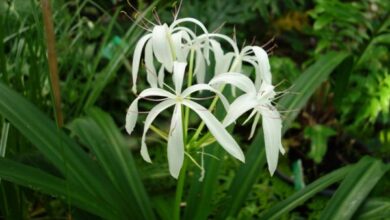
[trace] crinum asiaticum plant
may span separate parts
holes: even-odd
[[[205,124],[213,137],[229,154],[245,163],[244,155],[239,145],[225,128],[246,112],[252,110],[252,112],[246,121],[250,120],[254,115],[254,120],[250,134],[251,138],[261,116],[265,143],[268,167],[271,175],[275,172],[277,164],[279,152],[285,153],[281,143],[281,132],[282,122],[279,113],[272,103],[275,95],[267,53],[259,46],[246,46],[240,52],[235,41],[225,35],[208,32],[204,25],[198,20],[191,18],[176,19],[169,27],[167,24],[157,25],[139,40],[134,51],[132,71],[133,85],[132,91],[137,94],[137,78],[140,66],[142,54],[147,77],[147,81],[150,87],[140,92],[135,100],[131,103],[126,116],[126,130],[130,135],[135,127],[138,115],[138,103],[142,98],[160,102],[152,108],[148,114],[145,121],[141,144],[141,155],[145,161],[151,162],[146,143],[146,133],[151,128],[161,134],[160,130],[151,125],[156,117],[163,111],[171,107],[174,108],[167,140],[167,154],[170,174],[177,179],[187,154],[193,162],[197,163],[186,151],[189,146],[193,147],[193,142],[198,144],[194,147],[200,149],[206,146],[206,143],[199,143],[199,134]],[[207,90],[216,94],[215,98],[207,110],[190,95],[203,90]],[[194,111],[202,120],[192,139],[188,138],[188,110]],[[244,92],[234,99],[230,105],[222,93],[226,83]],[[212,114],[215,103],[220,100],[227,111],[225,119],[221,122]],[[255,74],[253,82],[242,70],[243,61],[253,66]],[[214,54],[214,61],[213,78],[206,84],[206,71],[210,71],[210,53]],[[199,35],[182,23],[192,24],[203,32]],[[220,39],[229,45],[233,51],[224,51],[221,45]],[[197,84],[192,84],[192,79],[195,75]],[[183,82],[186,77],[187,83]]]

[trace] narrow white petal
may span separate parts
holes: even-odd
[[[257,58],[255,61],[252,56],[245,56],[244,58],[243,56],[243,61],[248,63],[252,65],[255,70],[255,86],[256,88],[260,88],[261,83],[263,80],[263,78],[261,74],[259,64],[257,62]]]
[[[178,19],[173,22],[170,27],[170,30],[173,31],[179,23],[188,22],[195,24],[201,28],[204,33],[204,36],[202,40],[205,42],[205,46],[203,49],[204,57],[206,60],[208,64],[209,62],[209,39],[208,35],[209,35],[207,30],[203,24],[200,21],[193,18],[181,18],[183,19]]]
[[[164,90],[157,88],[150,88],[142,91],[138,96],[131,104],[127,111],[126,118],[126,123],[125,127],[128,134],[130,135],[135,127],[138,116],[138,102],[140,98],[151,96],[160,96],[169,98],[173,98],[176,97],[172,94]]]
[[[165,23],[164,25],[156,26],[153,29],[152,35],[153,51],[155,55],[157,60],[165,67],[168,72],[172,72],[173,60],[173,56],[170,39],[171,38],[168,27]]]
[[[151,96],[159,96],[163,97],[175,99],[175,95],[167,91],[160,88],[149,88],[144,90],[138,95],[139,98]]]
[[[230,154],[239,160],[243,162],[245,162],[245,158],[243,153],[239,146],[233,138],[226,130],[222,124],[215,118],[215,116],[210,113],[207,109],[200,105],[192,101],[188,100],[183,100],[183,104],[187,106],[197,113],[199,116],[205,123],[211,133],[223,148]]]
[[[257,113],[254,120],[252,125],[251,127],[251,131],[248,139],[251,139],[253,136],[255,132],[258,122],[260,118],[260,113]]]
[[[186,27],[182,26],[177,26],[179,27],[176,27],[172,29],[171,28],[171,33],[182,31],[186,34],[182,36],[186,41],[187,45],[188,44],[192,43],[192,39],[195,39],[197,37],[195,33],[190,29]]]
[[[235,99],[235,100],[230,106],[228,112],[223,121],[223,124],[225,127],[228,126],[237,120],[237,118],[244,114],[246,112],[252,109],[258,104],[256,100],[256,97],[252,94],[245,94]]]
[[[162,88],[164,84],[165,73],[164,72],[164,66],[161,66],[159,71],[158,74],[158,83],[160,88]]]
[[[166,109],[175,104],[175,101],[170,99],[167,100],[162,102],[153,107],[147,116],[145,122],[144,127],[141,144],[141,154],[144,160],[148,162],[151,162],[151,160],[148,153],[146,142],[146,134],[152,124],[152,123],[159,114]]]
[[[176,56],[176,60],[180,62],[186,62],[189,51],[189,47],[184,44],[183,41],[191,42],[191,39],[190,39],[188,34],[184,31],[180,31],[173,34],[172,35],[172,40],[173,46],[175,50]]]
[[[253,46],[252,49],[255,54],[255,55],[258,60],[260,71],[264,81],[269,84],[272,84],[272,78],[269,61],[267,53],[263,48],[257,46]]]
[[[196,50],[196,60],[194,74],[196,77],[198,83],[204,83],[205,81],[206,70],[206,66],[205,59],[202,53],[202,50],[198,48]]]
[[[150,41],[146,44],[145,49],[145,64],[147,75],[147,80],[151,87],[157,87],[157,75],[156,70],[154,66],[154,62],[152,46],[152,41]]]
[[[224,53],[220,44],[220,43],[214,40],[210,40],[211,46],[214,54],[215,66],[214,74],[217,75],[221,73],[222,73],[225,62],[224,64]]]
[[[184,56],[183,52],[181,48],[182,48],[182,32],[179,32],[172,34],[172,40],[173,46],[175,50],[176,56],[176,60],[183,62],[186,61],[182,58],[184,58]]]
[[[132,131],[133,131],[136,124],[136,123],[138,116],[138,104],[139,98],[136,98],[131,104],[128,109],[127,112],[126,117],[126,121],[125,128],[128,134],[131,135]]]
[[[221,68],[222,69],[220,69],[218,74],[222,73],[229,72],[229,70],[232,64],[232,62],[234,58],[234,53],[230,52],[224,55],[221,64],[222,62]]]
[[[253,83],[248,77],[241,73],[237,73],[233,72],[231,73],[223,73],[216,76],[209,82],[210,85],[221,84],[230,84],[234,86],[247,93],[256,93],[256,89]]]
[[[181,96],[185,98],[195,92],[205,90],[211,91],[217,94],[220,98],[225,110],[228,110],[229,108],[229,103],[224,95],[220,92],[209,85],[207,84],[197,84],[192,86],[191,86],[186,89],[182,92]]]
[[[135,94],[136,92],[136,82],[139,69],[140,62],[142,51],[143,48],[146,42],[150,39],[152,35],[150,34],[148,34],[144,36],[137,42],[134,52],[132,64],[132,73],[133,85],[132,89]]]
[[[181,104],[177,103],[175,107],[172,117],[171,125],[169,134],[168,143],[168,157],[169,169],[170,173],[174,178],[178,178],[181,168],[183,164],[184,156],[184,143],[183,136],[182,117]]]
[[[204,39],[215,38],[219,38],[224,40],[231,45],[234,51],[236,57],[238,57],[240,53],[237,45],[235,41],[234,41],[229,37],[225,35],[216,33],[213,33],[209,34],[203,34],[197,37],[196,41],[202,41]]]
[[[282,123],[279,112],[272,106],[270,106],[263,108],[259,109],[262,115],[262,124],[264,135],[266,154],[267,161],[270,174],[273,175],[276,169],[278,161],[279,151],[283,151],[280,149],[283,149],[281,141],[281,135]]]
[[[241,124],[244,125],[254,117],[252,116],[254,116],[258,113],[257,109],[253,109],[249,116],[248,117],[248,118]]]
[[[185,70],[187,63],[183,62],[179,62],[175,61],[174,64],[173,76],[173,80],[175,87],[175,91],[177,95],[181,93],[183,82],[184,78]]]

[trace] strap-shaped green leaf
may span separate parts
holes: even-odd
[[[368,194],[373,188],[385,173],[388,171],[389,167],[383,163],[379,160],[367,157],[365,157],[358,162],[348,174],[342,182],[340,186],[330,200],[321,215],[321,219],[325,220],[342,219],[350,219],[358,208],[366,198]]]
[[[0,176],[4,179],[20,185],[34,189],[50,195],[57,196],[61,198],[66,198],[73,204],[92,213],[96,214],[102,217],[109,218],[115,215],[110,207],[101,206],[101,203],[89,193],[76,185],[67,183],[64,180],[46,173],[38,169],[6,159],[0,157]]]
[[[140,219],[154,219],[153,212],[147,195],[137,170],[131,153],[124,140],[123,136],[118,129],[113,120],[108,114],[96,108],[94,108],[87,111],[91,117],[76,119],[71,126],[72,130],[80,139],[83,143],[90,147],[96,156],[99,163],[113,184],[113,185],[121,194],[126,204],[132,204],[127,206],[129,217]]]
[[[261,214],[261,219],[279,219],[282,215],[287,213],[295,208],[313,196],[317,193],[325,189],[331,185],[343,179],[348,172],[353,167],[347,166],[349,167],[344,167],[330,173],[320,178],[307,186],[303,189],[295,193],[283,201],[274,206],[270,209],[265,212]]]
[[[390,198],[369,198],[365,203],[360,206],[358,211],[354,215],[353,219],[364,220],[379,220],[384,219],[389,216],[390,216]]]
[[[0,83],[0,114],[4,117],[24,135],[53,165],[57,167],[69,182],[71,184],[77,184],[82,189],[93,195],[101,204],[119,213],[124,210],[120,210],[120,193],[112,188],[108,178],[101,172],[99,166],[71,139],[48,118],[33,105],[14,91],[13,91],[4,84]]]

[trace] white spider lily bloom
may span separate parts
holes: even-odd
[[[153,96],[158,96],[166,98],[162,102],[153,107],[146,118],[143,132],[141,148],[141,154],[144,160],[148,162],[151,162],[145,141],[146,134],[155,118],[163,111],[169,107],[174,106],[174,111],[172,116],[170,129],[168,137],[168,149],[167,149],[169,168],[170,173],[173,177],[177,178],[183,163],[184,155],[184,146],[182,122],[182,114],[181,114],[183,105],[188,107],[196,113],[205,123],[211,133],[224,149],[233,156],[244,162],[244,155],[239,146],[230,134],[226,130],[224,126],[204,107],[188,98],[192,93],[203,90],[208,90],[217,94],[220,98],[226,109],[230,108],[226,98],[218,91],[207,84],[197,84],[189,87],[182,91],[183,79],[186,67],[186,63],[174,61],[173,66],[173,81],[175,88],[174,93],[158,88],[151,88],[143,90],[135,100],[131,104],[127,112],[126,119],[126,129],[129,134],[131,134],[136,124],[138,113],[138,101],[144,97]]]
[[[274,87],[266,82],[264,80],[258,89],[248,77],[240,73],[223,73],[213,78],[209,83],[211,85],[226,84],[230,84],[245,92],[244,94],[236,98],[230,106],[227,114],[223,122],[225,126],[232,124],[239,117],[249,110],[254,110],[248,119],[256,115],[250,134],[250,139],[253,135],[259,118],[262,117],[262,124],[264,135],[266,154],[269,172],[273,175],[277,166],[279,151],[283,154],[285,153],[281,141],[281,135],[282,123],[280,115],[276,108],[271,103],[275,96]]]
[[[197,37],[189,28],[177,26],[180,24],[186,22],[192,23],[200,27],[207,37],[208,31],[201,22],[192,18],[184,18],[176,20],[168,27],[168,24],[155,25],[150,33],[143,36],[137,43],[134,52],[132,66],[133,92],[136,93],[136,84],[142,53],[145,46],[145,66],[147,70],[147,79],[152,88],[163,84],[164,74],[164,69],[168,72],[172,73],[173,63],[175,61],[185,62],[187,58],[190,49],[193,45],[193,43]],[[202,38],[204,44],[202,54],[209,64],[209,47],[208,38]],[[158,75],[154,65],[154,57],[161,65]],[[197,39],[196,42],[201,43]]]

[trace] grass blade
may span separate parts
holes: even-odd
[[[356,215],[357,216],[352,219],[365,220],[377,220],[384,219],[389,216],[390,216],[390,199],[388,198],[372,198],[367,201],[362,205],[360,209]]]
[[[113,210],[102,207],[100,203],[93,196],[89,194],[84,190],[76,185],[70,185],[64,181],[64,180],[41,171],[41,170],[6,159],[0,157],[0,176],[4,179],[8,181],[46,193],[46,194],[58,196],[63,199],[66,197],[76,206],[91,212],[100,216],[108,218],[116,214],[112,213]],[[68,186],[70,190],[66,190]]]
[[[317,193],[325,189],[331,185],[343,179],[347,173],[351,170],[352,167],[348,166],[339,169],[328,174],[320,178],[312,183],[308,185],[303,189],[295,193],[283,201],[274,206],[270,209],[261,215],[261,219],[279,219],[282,215],[287,213],[307,200],[313,196]]]
[[[66,136],[64,132],[57,128],[55,124],[34,106],[18,94],[0,82],[0,114],[7,118],[11,124],[17,128],[32,144],[36,146],[41,153],[55,165],[70,182],[77,184],[82,188],[95,196],[104,208],[115,210],[120,213],[121,200],[118,192],[113,190],[109,181],[100,171],[98,166],[73,140]]]
[[[88,110],[88,112],[91,117],[75,120],[71,126],[73,131],[79,136],[82,141],[90,147],[95,154],[104,171],[105,171],[113,184],[122,195],[124,195],[124,199],[127,203],[132,205],[128,207],[130,213],[133,213],[132,217],[139,219],[154,219],[153,212],[147,195],[144,187],[142,184],[139,174],[130,151],[127,147],[124,138],[116,126],[112,118],[106,113],[96,108]]]
[[[351,219],[351,218],[360,205],[365,199],[368,194],[373,188],[385,173],[389,170],[389,166],[385,165],[379,160],[371,158],[365,157],[358,163],[354,166],[353,170],[351,170],[345,178],[336,192],[332,197],[323,211],[320,219]]]

